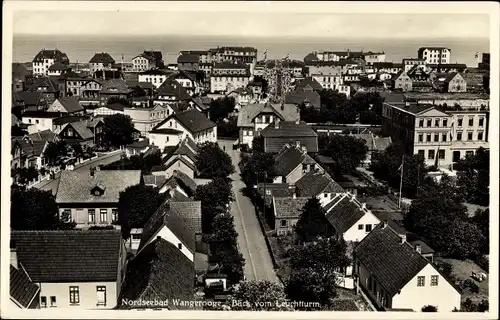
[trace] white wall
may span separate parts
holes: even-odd
[[[111,309],[116,306],[117,298],[117,282],[76,282],[74,283],[37,283],[40,287],[40,297],[45,296],[47,299],[47,308],[51,308],[50,296],[56,296],[56,308],[94,309]],[[106,306],[97,306],[97,286],[106,286]],[[78,286],[79,288],[80,303],[77,305],[70,305],[70,286]]]
[[[138,81],[141,82],[147,82],[152,83],[155,87],[156,89],[159,88],[162,83],[166,80],[167,76],[165,75],[141,75],[141,73],[138,77]]]
[[[94,110],[93,111],[93,115],[96,116],[102,116],[118,114],[124,114],[124,111],[116,110],[111,109],[106,107],[100,107]]]
[[[22,123],[27,124],[31,124],[28,128],[28,133],[30,134],[45,130],[53,130],[53,119],[51,118],[44,118],[26,117],[22,117]]]
[[[148,244],[155,240],[158,236],[174,245],[176,247],[178,247],[178,244],[182,244],[182,248],[180,250],[189,260],[194,262],[194,252],[192,252],[183,244],[181,242],[174,234],[169,228],[164,225],[158,233],[151,238],[148,242],[143,248]]]
[[[181,134],[171,134],[153,133],[149,133],[150,144],[159,147],[161,151],[162,150],[167,146],[176,146],[180,141]]]
[[[360,241],[364,239],[364,237],[370,232],[366,232],[366,225],[371,223],[372,227],[372,231],[380,222],[380,221],[374,214],[369,211],[355,224],[348,230],[344,233],[343,237],[345,241]],[[363,229],[359,231],[358,226],[358,225],[363,224]]]
[[[461,296],[434,268],[431,264],[428,264],[420,273],[402,288],[401,293],[393,297],[392,302],[392,308],[410,308],[417,312],[421,310],[423,306],[430,305],[436,306],[439,312],[451,312],[455,307],[459,310],[460,304]],[[425,276],[425,286],[421,287],[417,286],[417,276]],[[432,275],[438,275],[438,286],[433,286],[430,285]]]

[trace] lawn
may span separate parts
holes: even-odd
[[[475,273],[483,272],[488,275],[488,273],[479,267],[477,264],[470,260],[460,261],[462,260],[453,259],[437,258],[436,261],[440,261],[449,263],[453,266],[452,275],[458,280],[464,281],[468,279],[474,280],[471,278],[471,272],[477,272]],[[479,293],[473,293],[467,288],[463,289],[462,302],[469,298],[474,302],[480,302],[484,299],[488,300],[489,280],[489,276],[482,282],[473,281],[479,288]]]

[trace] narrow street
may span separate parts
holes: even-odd
[[[238,164],[240,159],[239,151],[232,149],[232,142],[218,141],[219,145],[227,147],[225,149],[232,158],[236,171],[231,177],[235,200],[231,205],[231,213],[234,217],[235,227],[238,234],[238,243],[240,251],[245,259],[245,268],[244,272],[247,280],[268,280],[280,283],[273,268],[273,264],[253,205],[250,200],[243,193],[244,183],[241,179],[240,172]]]

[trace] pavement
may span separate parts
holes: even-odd
[[[238,234],[237,242],[240,250],[245,260],[244,274],[247,280],[267,280],[278,283],[281,283],[276,275],[269,251],[253,205],[249,198],[242,193],[245,185],[241,178],[238,164],[240,160],[240,155],[238,150],[232,150],[232,141],[217,141],[221,147],[226,146],[226,152],[231,156],[236,172],[231,177],[233,190],[235,201],[231,203],[231,213],[234,217],[235,228]]]
[[[82,171],[89,170],[89,166],[104,165],[109,164],[120,160],[121,156],[125,152],[116,152],[115,154],[109,155],[105,155],[101,156],[96,159],[87,162],[82,164],[73,170],[75,171]],[[60,173],[55,174],[55,179],[42,181],[35,185],[32,186],[41,190],[50,191],[55,195],[57,193],[57,189],[59,184]]]

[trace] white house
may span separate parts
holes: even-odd
[[[149,136],[151,143],[162,149],[168,146],[176,146],[180,141],[186,137],[190,138],[197,143],[212,142],[217,142],[217,129],[216,124],[209,119],[196,109],[189,109],[169,116],[150,131]]]
[[[37,111],[28,111],[23,113],[21,119],[23,123],[28,125],[28,133],[30,134],[46,130],[53,130],[53,120],[62,116],[62,113],[57,112]]]
[[[106,106],[102,106],[97,108],[93,110],[93,115],[96,116],[103,116],[119,114],[124,114],[124,110],[125,106],[119,103],[115,103],[111,104],[107,104]]]
[[[377,307],[390,311],[396,309],[402,309],[420,312],[424,306],[432,305],[436,307],[438,312],[450,312],[455,309],[460,309],[461,303],[461,293],[424,257],[410,244],[406,240],[405,236],[400,235],[384,222],[380,224],[367,235],[354,249],[354,271],[358,278],[357,287],[372,298]]]
[[[49,69],[54,63],[58,62],[69,66],[69,59],[67,55],[59,50],[58,49],[50,50],[43,49],[36,55],[32,62],[33,69],[33,76],[47,76],[49,72]]]
[[[317,164],[312,167],[308,168],[301,178],[295,182],[296,192],[298,197],[303,197],[310,198],[314,197],[318,199],[323,208],[340,194],[346,191],[334,180],[331,177],[326,171]]]
[[[162,83],[166,80],[169,75],[169,73],[156,69],[152,69],[154,70],[149,70],[142,72],[138,75],[138,82],[147,82],[153,84],[156,89],[159,88]]]

